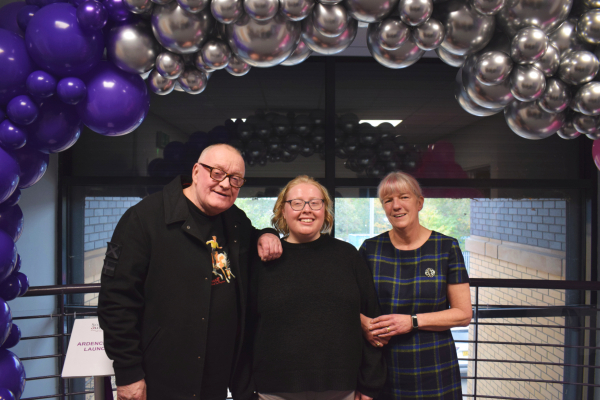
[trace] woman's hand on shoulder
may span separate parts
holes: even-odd
[[[372,320],[369,329],[372,335],[378,339],[388,339],[393,336],[407,333],[412,330],[412,321],[410,315],[398,314],[390,314],[388,315],[383,315]]]
[[[370,330],[370,327],[372,324],[373,319],[370,318],[360,313],[361,322],[361,326],[364,338],[374,347],[382,347],[390,342],[388,338],[375,337]]]
[[[373,398],[368,396],[361,393],[357,390],[356,389],[354,400],[373,400]]]

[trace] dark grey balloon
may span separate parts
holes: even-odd
[[[300,21],[304,19],[311,13],[313,8],[315,4],[315,0],[280,0],[280,9],[283,14],[289,19],[293,21]]]
[[[537,102],[522,102],[514,100],[507,105],[504,111],[505,119],[511,130],[521,137],[532,140],[537,140],[547,138],[563,127],[565,120],[565,113],[549,113],[540,108]]]
[[[155,3],[150,0],[124,0],[125,5],[129,11],[135,14],[143,14],[151,10]]]
[[[456,55],[466,55],[473,54],[483,49],[489,42],[492,38],[495,28],[495,19],[491,16],[485,16],[477,13],[469,4],[454,0],[447,4],[447,13],[443,20],[446,30],[446,36],[441,45],[445,50]]]
[[[482,83],[486,85],[493,85],[498,84],[504,81],[508,78],[513,67],[513,61],[507,54],[499,51],[490,51],[479,55],[476,63],[474,67],[474,72],[477,79]]]
[[[397,5],[399,0],[345,0],[344,3],[348,12],[355,20],[368,23],[378,22],[389,16]]]
[[[251,67],[245,62],[234,55],[232,55],[227,66],[225,67],[226,71],[235,76],[241,76],[245,75],[250,71]]]
[[[154,67],[156,58],[162,49],[154,37],[149,23],[143,20],[116,26],[111,29],[108,35],[107,46],[107,55],[109,60],[118,67],[126,72],[140,74],[149,71]]]
[[[599,117],[586,115],[580,113],[576,113],[572,118],[573,124],[577,131],[583,134],[592,134],[598,132],[598,127]]]
[[[429,20],[433,11],[433,0],[400,0],[398,6],[400,18],[406,25],[414,26],[418,26]]]
[[[467,112],[471,114],[476,116],[483,117],[493,115],[502,111],[503,107],[495,109],[491,109],[480,106],[470,99],[465,90],[462,79],[462,70],[459,70],[456,77],[455,86],[455,97],[461,107]]]
[[[541,108],[548,112],[552,113],[565,111],[568,107],[571,101],[571,95],[569,87],[567,84],[560,80],[555,78],[549,78],[546,83],[546,88],[544,93],[538,102]]]
[[[216,39],[209,39],[202,47],[201,52],[204,63],[207,66],[211,69],[216,70],[225,68],[229,62],[231,55],[231,51],[226,43],[220,40]]]
[[[562,59],[558,71],[558,76],[565,82],[572,85],[579,85],[591,81],[596,75],[599,69],[600,65],[598,58],[592,53],[588,51],[581,50],[579,51],[575,51],[567,52]]]
[[[586,115],[591,115],[595,116],[600,115],[600,82],[591,82],[580,87],[574,97],[575,105],[578,111]]]
[[[514,68],[511,74],[511,91],[514,97],[518,100],[525,102],[536,100],[542,96],[546,88],[546,78],[542,71],[532,66],[525,66],[519,65]]]
[[[333,5],[319,4],[315,5],[312,12],[314,27],[323,35],[329,37],[336,37],[342,34],[346,30],[348,17],[345,9],[341,4]]]
[[[313,52],[304,41],[301,39],[293,53],[284,61],[279,65],[288,66],[292,66],[297,65],[301,63],[307,59]]]
[[[539,60],[544,54],[548,46],[548,39],[543,30],[535,27],[528,27],[520,30],[513,39],[511,45],[511,58],[516,62],[520,64],[530,64]]]
[[[394,69],[406,68],[414,64],[421,58],[425,51],[419,48],[412,35],[405,40],[397,50],[387,50],[382,47],[378,41],[379,36],[375,30],[369,29],[367,35],[367,46],[371,54],[375,59],[378,62],[386,67]]]
[[[192,67],[190,67],[185,70],[177,80],[182,89],[186,92],[190,94],[198,94],[204,91],[206,87],[208,79],[205,73],[196,69]]]
[[[574,126],[572,121],[568,120],[567,120],[561,129],[559,129],[556,133],[557,135],[563,139],[569,140],[574,139],[580,136],[581,134],[582,133],[578,132]]]
[[[389,17],[380,22],[373,23],[374,26],[369,25],[369,29],[376,29],[379,35],[379,41],[384,49],[389,50],[394,50],[400,47],[410,33],[409,27],[402,22],[398,17]]]
[[[279,9],[279,0],[243,0],[243,6],[246,13],[252,18],[258,21],[265,21],[270,19],[274,17]]]
[[[485,108],[496,109],[505,106],[514,99],[511,89],[510,78],[496,85],[483,85],[476,77],[473,69],[477,62],[478,56],[474,55],[467,58],[462,70],[463,83],[468,96],[477,104]]]
[[[550,43],[558,49],[560,59],[564,56],[567,51],[592,50],[592,46],[582,41],[577,34],[577,19],[573,18],[570,18],[565,21],[553,32],[549,34]]]
[[[577,30],[579,35],[585,42],[596,45],[600,44],[600,10],[596,9],[588,11],[582,15],[579,19],[577,26]]]
[[[192,13],[197,13],[205,9],[209,3],[211,1],[209,0],[177,0],[177,1],[181,8]]]
[[[148,80],[148,84],[151,90],[156,94],[160,95],[164,95],[168,94],[172,92],[175,86],[176,80],[168,79],[162,76],[154,69],[150,74]]]
[[[430,19],[417,27],[412,31],[414,40],[419,48],[426,51],[438,49],[445,37],[445,29],[443,24],[436,19],[430,18]]]
[[[314,26],[311,15],[302,21],[302,36],[304,41],[310,49],[317,53],[329,55],[340,53],[350,46],[356,36],[357,30],[358,22],[349,15],[348,14],[347,26],[346,30],[340,35],[336,37],[328,37],[321,34]]]
[[[560,57],[558,49],[552,44],[549,44],[543,56],[532,65],[541,70],[548,77],[553,76],[557,71],[560,64]]]
[[[229,24],[234,22],[242,16],[243,12],[243,5],[242,0],[211,0],[211,13],[215,19],[223,24]]]
[[[159,54],[156,60],[156,69],[160,75],[168,79],[176,79],[183,72],[184,68],[184,63],[182,58],[178,55],[174,53],[170,52],[163,52]]]
[[[476,11],[483,15],[490,16],[496,15],[505,5],[506,0],[470,0],[471,4]]]
[[[461,67],[465,61],[468,56],[460,56],[450,53],[441,46],[434,50],[439,58],[445,63],[451,66],[456,67]]]
[[[154,35],[161,45],[174,53],[183,54],[195,53],[199,50],[211,31],[214,25],[214,20],[209,10],[205,9],[198,13],[191,13],[181,8],[177,2],[173,2],[166,5],[155,7],[152,17],[152,26]]]
[[[533,26],[540,28],[546,33],[550,33],[564,21],[568,16],[572,6],[573,0],[507,0],[507,3],[497,15],[498,21],[503,30],[511,36],[514,36],[520,29]]]

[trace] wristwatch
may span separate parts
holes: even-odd
[[[413,315],[411,316],[412,322],[412,326],[414,330],[417,330],[419,328],[418,325],[418,320],[417,315]]]

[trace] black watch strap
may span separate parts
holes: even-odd
[[[417,315],[413,315],[411,316],[412,322],[412,326],[414,330],[417,330],[419,328],[418,324],[418,320]]]

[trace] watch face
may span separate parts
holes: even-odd
[[[418,328],[418,320],[416,316],[412,316],[412,322],[413,328]]]

